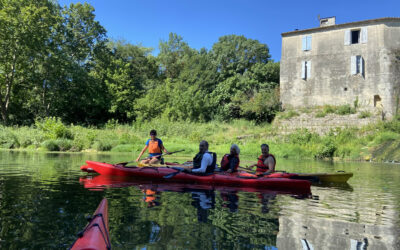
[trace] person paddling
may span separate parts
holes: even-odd
[[[231,173],[236,172],[238,167],[239,167],[240,161],[239,157],[240,151],[238,145],[234,144],[232,144],[230,150],[230,154],[225,154],[222,159],[221,162],[221,170]]]
[[[261,147],[262,154],[258,157],[258,162],[255,164],[249,166],[250,168],[256,166],[257,166],[256,173],[256,175],[260,175],[268,173],[273,173],[275,170],[276,161],[275,156],[269,153],[269,148],[268,144],[262,144]]]
[[[157,134],[156,130],[151,130],[150,132],[150,136],[151,138],[147,140],[145,147],[144,147],[135,162],[139,162],[140,159],[144,152],[148,149],[149,149],[149,157],[141,161],[142,164],[156,164],[161,162],[162,164],[162,152],[163,150],[165,154],[169,154],[169,153],[164,146],[162,140],[156,137],[158,135]]]
[[[204,140],[200,142],[199,147],[199,152],[193,159],[193,167],[191,171],[191,172],[196,173],[213,173],[216,165],[216,154],[212,152],[209,152],[208,149],[209,145],[207,141]]]

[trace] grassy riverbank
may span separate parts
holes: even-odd
[[[150,129],[156,129],[160,137],[169,151],[185,149],[185,154],[191,155],[197,152],[199,140],[205,139],[210,142],[210,151],[215,151],[220,155],[229,152],[229,148],[232,143],[238,144],[241,149],[241,154],[250,157],[257,157],[260,151],[259,146],[262,142],[270,144],[271,152],[278,157],[297,159],[334,158],[349,160],[380,160],[400,161],[400,123],[399,119],[369,125],[360,129],[356,128],[336,129],[323,136],[311,132],[305,129],[297,130],[290,134],[282,134],[275,128],[268,124],[257,125],[249,121],[237,120],[230,123],[213,122],[207,123],[196,123],[172,122],[165,120],[154,120],[150,122],[136,123],[129,125],[120,125],[116,123],[110,122],[103,128],[89,128],[72,125],[66,125],[54,118],[50,118],[43,121],[37,122],[32,127],[0,127],[0,147],[6,149],[38,150],[45,151],[67,151],[71,152],[90,151],[137,152],[142,149],[146,140]]]

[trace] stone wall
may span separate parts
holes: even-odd
[[[297,129],[301,129],[305,128],[313,132],[317,133],[321,135],[328,133],[330,130],[338,128],[356,127],[360,128],[371,123],[375,123],[381,120],[381,117],[377,115],[374,115],[368,118],[359,118],[359,113],[347,115],[328,114],[324,117],[315,117],[315,111],[308,113],[301,113],[297,116],[287,119],[282,119],[278,118],[274,120],[273,125],[280,133],[285,134],[291,133]]]

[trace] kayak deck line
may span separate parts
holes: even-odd
[[[92,217],[90,217],[89,222],[86,226],[82,231],[78,233],[78,237],[76,241],[72,245],[70,249],[72,250],[95,249],[111,249],[111,243],[109,235],[108,216],[108,206],[107,199],[104,198],[100,203],[97,208]]]

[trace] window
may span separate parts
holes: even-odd
[[[302,39],[302,49],[303,51],[307,51],[311,50],[311,44],[312,36],[310,35],[306,35],[308,36],[303,36]]]
[[[302,61],[302,76],[301,74],[302,79],[306,80],[310,78],[311,76],[311,61]]]
[[[367,43],[367,27],[362,27],[361,29],[351,30],[346,30],[345,32],[344,43],[345,45],[356,44],[362,43],[363,44]]]
[[[351,59],[351,74],[354,75],[359,74],[364,75],[364,59],[359,55],[355,56],[352,56]]]
[[[352,31],[351,32],[351,44],[358,44],[359,42],[360,34],[360,30],[354,30]]]

